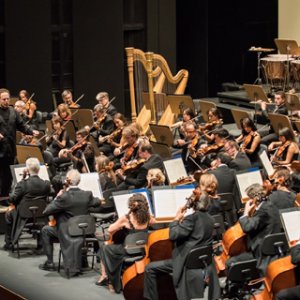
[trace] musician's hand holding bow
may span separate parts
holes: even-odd
[[[115,171],[115,175],[120,179],[123,181],[124,181],[126,177],[124,176],[123,171],[122,169],[118,169]]]
[[[34,137],[38,137],[39,135],[39,131],[37,130],[33,130],[33,135]]]
[[[182,139],[178,139],[176,143],[177,143],[177,145],[181,147],[186,144],[186,141]]]

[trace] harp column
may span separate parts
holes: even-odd
[[[134,73],[134,59],[133,55],[134,49],[135,48],[129,47],[125,49],[127,54],[127,61],[129,80],[130,95],[131,109],[131,114],[132,122],[136,122],[137,116],[136,108],[135,95],[134,76],[133,71]]]
[[[151,115],[151,124],[156,124],[156,116],[154,99],[153,82],[153,52],[147,52],[146,54],[145,52],[146,62],[146,67],[148,79],[148,86],[149,96]]]

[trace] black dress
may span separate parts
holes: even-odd
[[[122,267],[124,258],[126,256],[126,252],[124,248],[123,242],[118,244],[107,244],[109,245],[100,244],[100,254],[101,260],[105,267],[106,272],[109,280],[113,287],[116,293],[120,293],[122,289],[121,276]],[[130,220],[129,215],[126,215],[130,225],[130,229],[125,228],[121,229],[123,236],[124,237],[129,234],[138,232],[142,231],[147,232],[149,227],[141,230],[135,229],[133,225]],[[117,235],[121,234],[118,230]],[[113,238],[114,241],[114,235]]]

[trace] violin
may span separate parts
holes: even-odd
[[[122,133],[123,127],[119,128],[118,128],[115,130],[110,134],[103,137],[101,137],[101,143],[103,143],[107,141],[109,144],[109,140],[115,139],[117,137]]]
[[[128,145],[127,143],[126,145],[128,148],[126,150],[122,160],[123,160],[124,163],[128,161],[129,161],[135,150],[138,146],[138,144],[136,141],[135,143],[128,147]]]
[[[140,160],[136,160],[132,161],[121,167],[123,171],[123,174],[126,175],[135,170],[139,168],[144,164],[146,160],[144,159],[138,159]]]
[[[198,130],[203,133],[206,130],[211,130],[212,128],[216,126],[224,124],[223,123],[223,119],[220,119],[215,121],[209,122],[207,122],[207,123],[203,125],[199,125]]]
[[[217,152],[223,148],[224,147],[224,143],[222,141],[221,143],[217,143],[213,145],[198,149],[196,153],[197,153],[197,156],[204,156],[211,153]]]
[[[247,147],[250,143],[253,137],[255,137],[256,133],[253,131],[252,131],[244,138],[243,142],[240,147],[241,151],[243,151],[244,152]]]
[[[199,137],[197,134],[191,141],[188,147],[188,150],[190,154],[193,158],[196,158],[196,148],[195,148],[198,143],[199,139]]]
[[[286,141],[283,145],[278,148],[277,149],[274,155],[274,158],[279,159],[282,155],[286,149],[286,148],[290,146],[291,142],[292,141]]]

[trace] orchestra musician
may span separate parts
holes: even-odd
[[[252,184],[245,191],[250,200],[246,202],[243,215],[238,219],[243,232],[247,234],[247,244],[249,251],[230,258],[226,263],[227,267],[230,267],[233,263],[246,260],[253,259],[253,257],[257,259],[257,267],[264,273],[267,266],[268,260],[262,255],[261,250],[262,241],[266,235],[281,232],[281,224],[278,210],[269,200],[267,194],[269,193],[259,184]]]
[[[0,167],[0,195],[3,197],[8,196],[11,187],[12,181],[12,177],[10,169],[10,165],[14,164],[15,160],[16,152],[16,129],[26,134],[31,135],[38,136],[39,132],[35,130],[28,125],[26,125],[24,121],[19,114],[9,105],[10,101],[10,94],[9,90],[2,88],[0,91]]]
[[[237,170],[237,171],[244,170],[251,168],[251,163],[246,153],[240,151],[240,148],[237,142],[229,140],[225,143],[224,148],[225,152],[231,157],[231,160],[228,165],[230,169],[231,168]]]
[[[276,150],[272,158],[271,157],[271,162],[277,165],[287,165],[291,163],[293,161],[298,159],[299,151],[299,147],[290,129],[286,127],[285,127],[279,130],[279,141],[273,142],[268,146],[268,151]]]
[[[62,103],[58,105],[57,110],[57,115],[64,121],[66,121],[71,120],[72,116],[71,110],[69,108],[66,104]]]
[[[298,285],[294,287],[286,289],[284,289],[277,293],[275,300],[299,300],[300,298],[300,282],[298,277]],[[300,242],[298,241],[291,249],[291,262],[299,267],[300,263]]]
[[[189,107],[183,110],[182,120],[172,125],[171,126],[172,130],[173,128],[178,129],[179,127],[179,135],[181,139],[184,139],[184,129],[183,125],[187,122],[189,121],[193,121],[196,118],[194,110],[191,108]],[[174,136],[176,133],[175,131]]]
[[[36,103],[32,100],[31,99],[30,94],[25,90],[21,90],[19,93],[19,99],[25,103],[26,112],[27,120],[28,124],[32,125],[35,129],[38,129],[38,123],[36,113],[37,108]]]
[[[28,158],[26,161],[26,168],[24,171],[23,177],[24,179],[18,182],[15,187],[12,195],[9,199],[9,202],[15,206],[15,208],[7,210],[5,217],[6,222],[5,243],[3,247],[4,250],[12,249],[12,245],[14,245],[18,238],[27,220],[20,218],[18,208],[23,201],[34,199],[40,199],[40,201],[46,201],[47,197],[50,192],[50,182],[42,180],[39,176],[40,164],[39,160],[36,158]],[[42,244],[41,241],[40,236],[38,236],[38,248],[41,248]]]
[[[165,273],[172,274],[174,285],[178,299],[185,300],[199,298],[203,298],[204,286],[204,274],[201,269],[193,272],[188,272],[185,266],[186,257],[192,249],[198,246],[212,245],[212,236],[214,225],[214,221],[207,211],[209,204],[209,197],[204,193],[199,197],[194,197],[192,204],[194,212],[185,217],[186,205],[178,209],[174,221],[169,224],[170,232],[169,238],[174,242],[174,248],[172,252],[172,258],[165,260],[152,262],[146,266],[144,277],[144,298],[152,300],[158,300],[157,277],[158,273]],[[209,299],[218,299],[220,295],[219,283],[216,272],[213,265],[208,267],[209,283]]]
[[[26,104],[21,100],[17,100],[15,103],[14,108],[20,115],[24,121],[25,123],[29,120],[26,113]]]
[[[214,107],[212,108],[211,108],[207,111],[207,115],[209,120],[203,127],[201,125],[199,126],[200,132],[203,136],[204,139],[209,143],[210,143],[214,142],[215,138],[215,137],[214,133],[216,129],[218,129],[222,128],[222,115],[219,109],[218,109]]]
[[[127,214],[119,217],[117,221],[109,226],[108,233],[112,236],[118,232],[123,231],[124,235],[127,235],[141,231],[147,232],[149,225],[153,222],[150,215],[148,203],[144,195],[138,193],[131,196],[128,201],[128,208],[129,210]],[[107,244],[99,243],[100,247],[100,253],[101,263],[100,267],[101,271],[101,275],[95,285],[106,286],[109,284],[109,290],[112,292],[120,293],[122,287],[121,282],[121,271],[124,257],[126,254],[123,244]]]
[[[112,117],[117,113],[117,109],[112,105],[110,100],[109,98],[109,94],[106,92],[99,92],[96,96],[96,101],[97,99],[98,103],[102,105],[105,110],[106,108],[106,113],[110,115]]]
[[[260,135],[257,131],[256,127],[253,121],[249,118],[244,118],[240,120],[240,124],[242,129],[242,133],[241,134],[236,140],[237,143],[240,144],[240,150],[245,153],[246,153],[253,167],[254,165],[259,165],[259,159],[258,155],[261,139]]]
[[[192,173],[198,169],[198,163],[200,163],[200,161],[197,157],[196,152],[200,145],[200,139],[197,132],[196,128],[196,124],[193,122],[189,121],[183,124],[185,138],[183,139],[179,139],[175,142],[174,147],[176,148],[180,148],[182,149],[181,156],[185,166],[186,170],[189,174]],[[192,159],[188,158],[192,155]],[[196,164],[194,162],[195,160]]]
[[[291,208],[294,207],[295,200],[296,198],[296,194],[290,189],[291,181],[291,176],[290,171],[286,168],[284,167],[276,168],[273,176],[274,180],[273,189],[270,195],[269,194],[269,199],[272,204],[279,209]]]
[[[65,189],[60,191],[55,198],[46,208],[44,212],[45,215],[54,215],[56,220],[56,226],[51,226],[47,225],[42,228],[42,236],[43,248],[47,258],[44,264],[38,265],[40,269],[48,271],[55,271],[55,266],[53,260],[53,244],[58,238],[62,252],[64,264],[64,270],[71,276],[78,275],[82,266],[81,255],[81,246],[82,240],[77,237],[73,240],[68,233],[67,222],[69,218],[79,215],[84,215],[88,214],[90,208],[99,206],[101,203],[98,198],[94,198],[91,191],[84,191],[77,187],[80,181],[80,174],[76,169],[71,169],[66,176]]]
[[[71,91],[69,90],[64,90],[61,95],[62,98],[65,105],[67,105],[68,108],[79,108],[80,106],[80,105],[74,102],[73,99],[73,95]]]
[[[165,184],[165,176],[162,171],[161,169],[157,168],[151,168],[153,169],[149,169],[147,175],[147,188],[151,188],[154,186],[161,186]]]
[[[113,162],[110,161],[108,157],[102,154],[101,154],[95,158],[96,164],[95,168],[99,175],[99,179],[102,191],[107,191],[105,190],[116,188],[116,176],[113,170]]]
[[[59,158],[63,158],[68,160],[72,160],[74,168],[83,173],[92,172],[94,171],[95,162],[95,158],[94,149],[91,143],[87,141],[89,134],[85,129],[82,129],[76,132],[76,138],[77,144],[75,144],[72,148],[68,149],[62,149],[59,153]],[[87,165],[85,165],[85,160],[87,163]],[[89,170],[87,170],[88,165]]]
[[[125,166],[125,168],[117,170],[116,174],[121,181],[117,186],[118,190],[124,190],[130,187],[137,188],[145,187],[147,184],[147,178],[148,170],[155,168],[158,168],[163,171],[164,169],[163,161],[159,154],[154,154],[152,145],[148,142],[144,142],[139,144],[138,150],[138,154],[137,165],[141,160],[142,162],[141,166],[136,168],[134,167],[130,171],[131,164],[135,165],[135,161]],[[126,175],[124,170],[128,167],[130,172]]]
[[[288,110],[286,106],[286,97],[284,91],[276,91],[274,95],[274,100],[275,106],[272,112],[273,113],[281,114],[284,115],[288,115]],[[261,116],[257,116],[259,123],[269,123],[269,120],[267,107],[267,103],[261,100],[257,100],[258,104],[260,104],[262,112],[261,111]],[[278,138],[277,134],[275,132],[271,125],[268,135],[262,137],[261,143],[265,145],[269,145],[272,141],[276,141]]]

